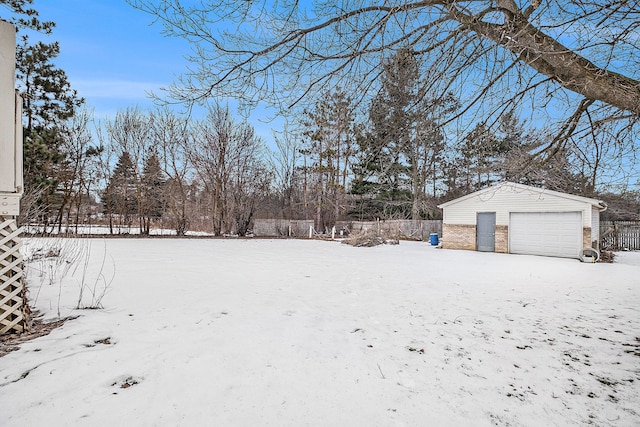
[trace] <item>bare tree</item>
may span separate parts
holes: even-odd
[[[524,105],[530,115],[556,123],[557,130],[546,152],[552,154],[571,136],[582,137],[581,144],[591,144],[586,134],[595,127],[613,123],[619,129],[635,129],[640,113],[640,56],[637,41],[640,18],[639,1],[545,0],[477,0],[374,1],[370,0],[315,1],[312,6],[296,1],[225,1],[184,6],[180,0],[128,0],[130,4],[155,16],[164,26],[165,34],[185,38],[195,45],[191,68],[169,90],[170,98],[191,103],[214,97],[232,95],[251,105],[267,99],[287,109],[311,93],[322,93],[329,87],[354,85],[353,95],[365,100],[376,88],[383,61],[400,48],[411,47],[423,60],[422,74],[432,76],[427,82],[443,94],[452,90],[461,96],[462,109],[453,119],[466,118],[463,123],[482,121],[489,123],[516,105]],[[635,144],[635,137],[627,137],[625,144]]]
[[[236,158],[236,162],[233,168],[233,179],[229,188],[232,203],[229,208],[229,216],[233,218],[233,225],[230,231],[242,236],[247,235],[256,212],[269,193],[272,176],[263,160],[263,145],[260,140],[252,137],[250,132],[245,139],[244,154]]]
[[[596,190],[602,191],[626,193],[630,190],[629,183],[638,182],[638,150],[640,146],[625,144],[625,141],[629,139],[630,135],[621,135],[621,133],[628,134],[629,130],[614,126],[599,126],[591,129],[584,135],[589,144],[582,144],[580,139],[575,137],[570,138],[564,145],[575,173],[584,177],[584,187],[582,192],[586,194],[593,194]]]
[[[161,162],[162,169],[167,178],[165,199],[168,215],[173,227],[178,235],[185,235],[189,227],[187,207],[188,203],[189,183],[191,179],[192,171],[187,152],[193,136],[186,118],[182,118],[167,109],[159,109],[151,113],[152,119],[152,138],[156,145]]]
[[[294,205],[296,202],[296,193],[299,173],[300,169],[301,147],[301,143],[296,134],[286,129],[280,134],[274,135],[275,149],[270,152],[269,159],[269,163],[274,173],[274,179],[273,186],[280,203],[280,210],[279,214],[286,219],[290,219],[294,218]]]
[[[203,191],[209,198],[209,213],[215,234],[234,233],[245,234],[253,217],[258,203],[268,188],[269,176],[262,160],[264,142],[255,135],[253,128],[245,122],[236,122],[227,108],[216,103],[209,106],[209,112],[205,119],[196,124],[193,142],[188,148],[188,158],[202,184]]]
[[[92,186],[96,182],[92,175],[93,167],[101,150],[94,143],[89,126],[92,119],[92,113],[84,108],[60,125],[61,149],[67,156],[55,166],[58,183],[56,195],[58,196],[59,202],[54,223],[58,227],[58,232],[62,231],[63,221],[68,227],[75,222],[76,232],[83,203],[90,199]],[[75,214],[75,218],[71,218],[71,214]]]

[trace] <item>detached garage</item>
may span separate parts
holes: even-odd
[[[579,258],[583,249],[587,247],[598,248],[599,234],[599,214],[606,209],[606,204],[599,200],[508,182],[503,182],[438,206],[443,209],[443,227],[442,244],[444,248],[575,258]]]

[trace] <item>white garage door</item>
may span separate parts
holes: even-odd
[[[511,253],[577,258],[582,248],[582,212],[528,212],[526,213],[511,213],[509,228],[509,247]]]

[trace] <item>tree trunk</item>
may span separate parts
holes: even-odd
[[[520,12],[516,12],[511,19],[501,25],[479,21],[467,15],[454,13],[457,19],[473,31],[513,52],[518,58],[539,72],[549,77],[562,86],[591,100],[598,100],[640,116],[640,82],[617,73],[599,67],[533,26],[525,18]]]

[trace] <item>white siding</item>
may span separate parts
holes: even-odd
[[[496,225],[509,225],[509,212],[582,212],[583,227],[592,227],[592,209],[589,203],[570,199],[547,193],[543,190],[533,189],[524,189],[512,186],[498,186],[492,191],[485,192],[447,206],[444,210],[444,224],[456,224],[475,225],[477,212],[496,212]]]
[[[7,22],[0,20],[0,137],[0,192],[5,192],[12,193],[16,192],[15,178],[16,148],[14,139],[15,137],[15,124],[16,120],[14,108],[15,104],[15,67],[16,35],[15,28]]]

